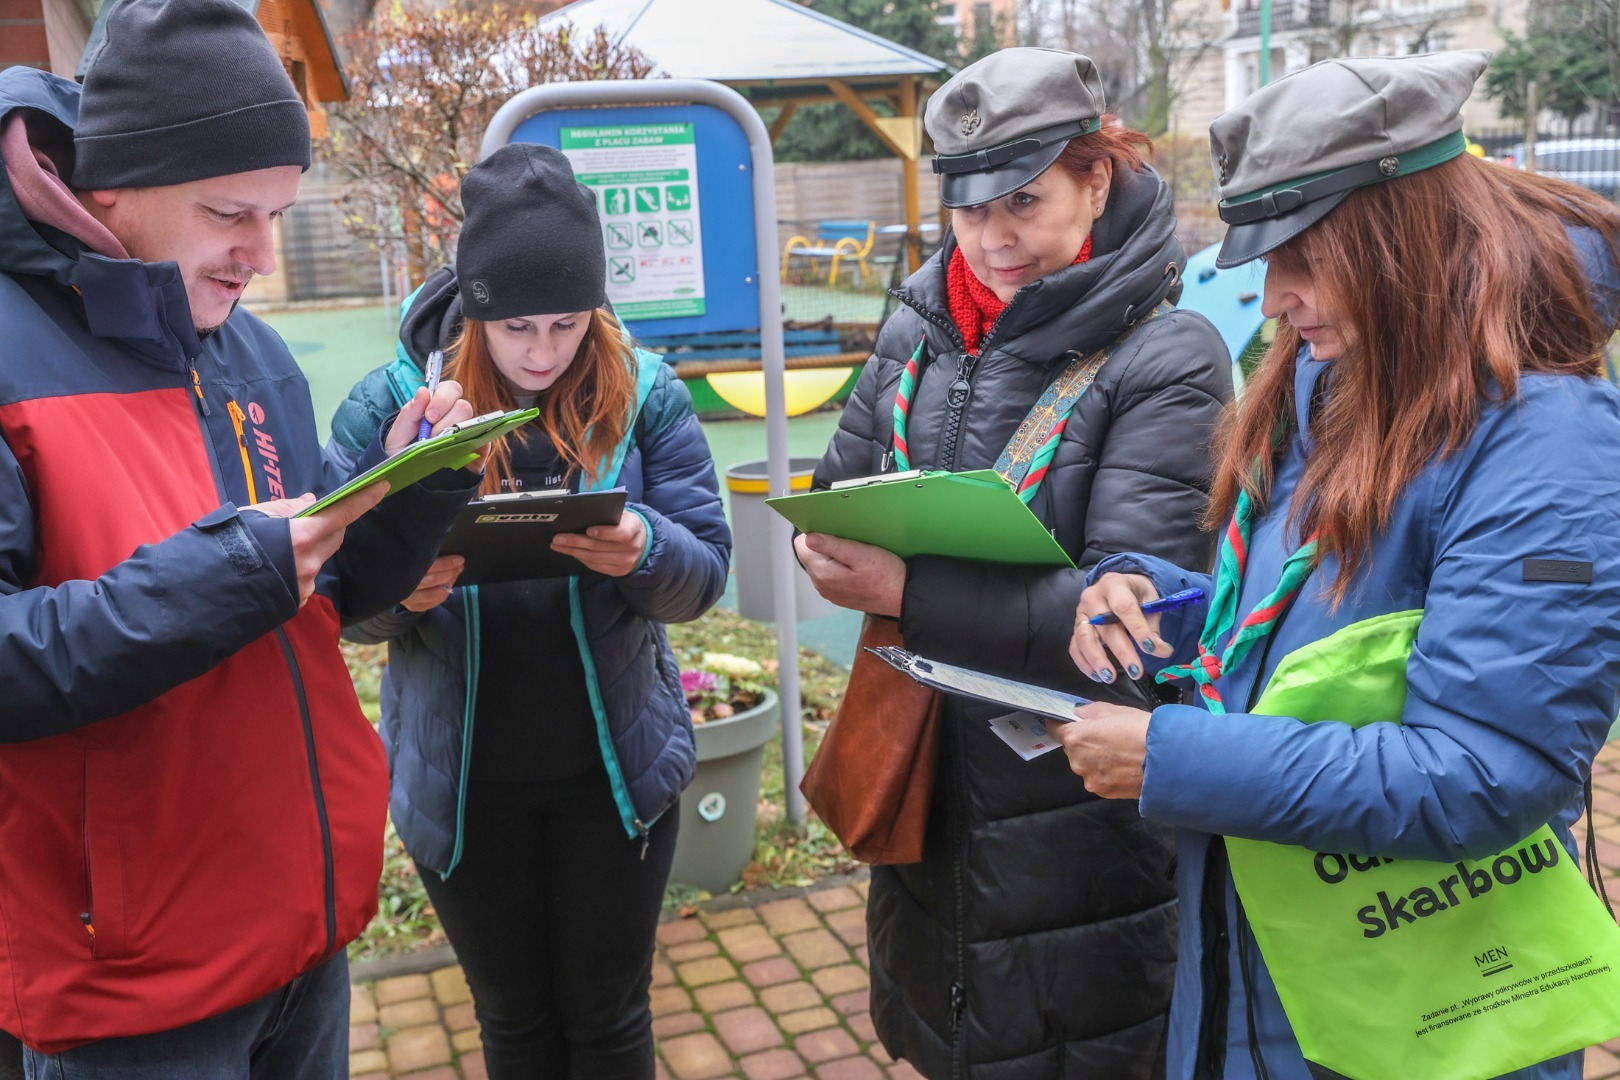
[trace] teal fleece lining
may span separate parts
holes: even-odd
[[[607,769],[614,798],[627,834],[631,838],[643,835],[653,822],[642,822],[637,816],[610,733],[593,655],[590,650],[584,625],[578,575],[569,579],[570,614],[584,669],[587,689],[597,727],[598,743]],[[627,454],[635,425],[633,419],[625,437],[616,449],[607,469],[600,475],[582,481],[581,491],[600,491],[615,486]],[[638,368],[636,415],[640,412],[663,365],[662,357],[636,348],[634,355]],[[650,547],[651,532],[649,527],[647,540]]]
[[[642,520],[644,528],[644,540],[642,552],[633,571],[639,570],[645,565],[653,546],[654,541],[652,524],[645,513],[633,507],[627,507],[628,510]]]
[[[465,649],[467,672],[465,698],[462,755],[457,794],[457,824],[455,844],[446,869],[441,875],[441,879],[448,879],[450,873],[459,863],[463,849],[464,831],[462,827],[469,775],[473,729],[472,718],[475,714],[479,669],[480,646],[479,603],[478,586],[470,585],[463,589],[464,623],[466,628]]]

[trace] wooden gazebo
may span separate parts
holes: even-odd
[[[789,0],[577,0],[543,18],[542,26],[567,21],[583,32],[603,28],[615,43],[634,47],[655,62],[658,72],[672,77],[714,80],[736,88],[760,110],[777,110],[769,132],[775,140],[801,104],[839,102],[851,109],[902,164],[906,267],[913,270],[922,263],[917,169],[923,141],[919,100],[937,85],[946,63],[844,23]]]

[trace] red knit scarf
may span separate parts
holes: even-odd
[[[1007,305],[973,274],[961,250],[958,246],[953,253],[947,268],[947,289],[950,314],[962,336],[967,352],[978,356],[979,346]],[[1088,235],[1073,264],[1088,262],[1092,251],[1092,237]]]

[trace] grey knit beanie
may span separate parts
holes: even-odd
[[[253,15],[234,0],[112,0],[103,24],[104,36],[86,71],[75,138],[76,157],[71,185],[80,190],[163,186],[293,164],[307,170],[310,164],[310,132],[307,113],[281,61]]]

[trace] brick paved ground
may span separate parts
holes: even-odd
[[[661,925],[651,992],[661,1080],[794,1080],[900,1080],[919,1076],[906,1064],[893,1062],[877,1042],[867,1010],[867,960],[864,939],[864,883],[823,885],[803,895],[740,907],[714,902],[694,917]],[[352,987],[351,1076],[356,1080],[485,1080],[470,996],[458,966],[432,971],[357,983]],[[1601,754],[1594,776],[1597,851],[1611,897],[1620,902],[1620,741]],[[1620,1040],[1587,1051],[1585,1080],[1620,1080]]]

